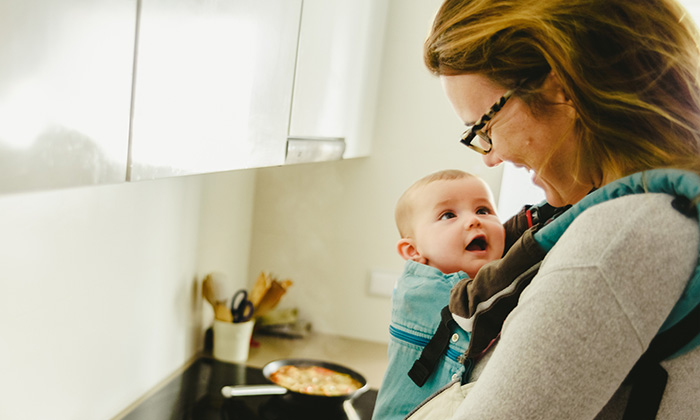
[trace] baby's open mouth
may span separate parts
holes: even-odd
[[[486,250],[487,246],[487,242],[485,236],[477,236],[467,245],[466,250],[469,251],[482,251]]]

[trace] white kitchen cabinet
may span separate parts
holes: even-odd
[[[301,8],[300,0],[142,0],[140,18],[131,142],[130,180],[138,180],[284,164]]]
[[[371,147],[371,135],[373,126],[388,0],[304,0],[289,134],[290,139],[345,139],[346,150],[343,157],[349,158],[369,155]]]
[[[57,188],[125,181],[126,169],[134,41],[136,21],[136,0],[3,0],[0,5],[0,103],[0,193]]]
[[[369,154],[385,20],[389,0],[357,0],[352,2],[336,0],[216,0],[205,2],[194,0],[143,0],[140,21],[131,144],[130,181],[179,175],[278,165],[288,162],[303,162],[345,157],[365,156]]]
[[[0,6],[0,22],[6,33],[0,44],[0,193],[139,180],[330,159],[369,155],[388,0],[4,0]]]

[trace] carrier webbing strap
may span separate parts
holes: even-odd
[[[414,363],[407,375],[421,388],[434,371],[441,357],[449,346],[449,342],[453,329],[458,327],[452,316],[448,305],[441,310],[441,320],[434,335],[422,351],[421,356]],[[519,212],[504,223],[506,234],[505,251],[509,250],[518,240],[522,240],[523,233],[535,225],[550,220],[570,207],[556,208],[544,202],[537,205],[523,207]],[[540,261],[544,254],[532,258],[535,262]],[[527,268],[530,267],[530,254],[528,254]],[[473,347],[470,339],[469,348]],[[519,268],[515,274],[520,274]]]
[[[449,345],[451,334],[451,328],[456,325],[447,306],[441,310],[441,321],[435,333],[423,350],[419,359],[415,361],[412,367],[408,373],[409,377],[420,387],[423,386],[434,370],[440,358],[445,352]]]
[[[631,384],[631,390],[623,418],[623,420],[651,420],[655,419],[664,393],[668,375],[660,362],[668,358],[686,345],[700,333],[700,303],[683,319],[669,329],[657,335],[651,342],[648,348],[638,361],[630,372],[625,382]]]

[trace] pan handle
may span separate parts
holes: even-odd
[[[222,395],[227,398],[239,396],[271,395],[281,395],[287,392],[286,388],[276,385],[233,385],[231,386],[224,386],[221,390]]]

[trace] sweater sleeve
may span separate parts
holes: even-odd
[[[677,301],[697,263],[699,235],[697,221],[682,215],[671,207],[671,196],[663,194],[645,194],[624,197],[602,203],[587,210],[574,221],[545,259],[538,274],[522,294],[518,305],[506,320],[500,339],[472,389],[457,411],[455,419],[592,419],[598,415],[618,389],[629,371],[646,348]]]

